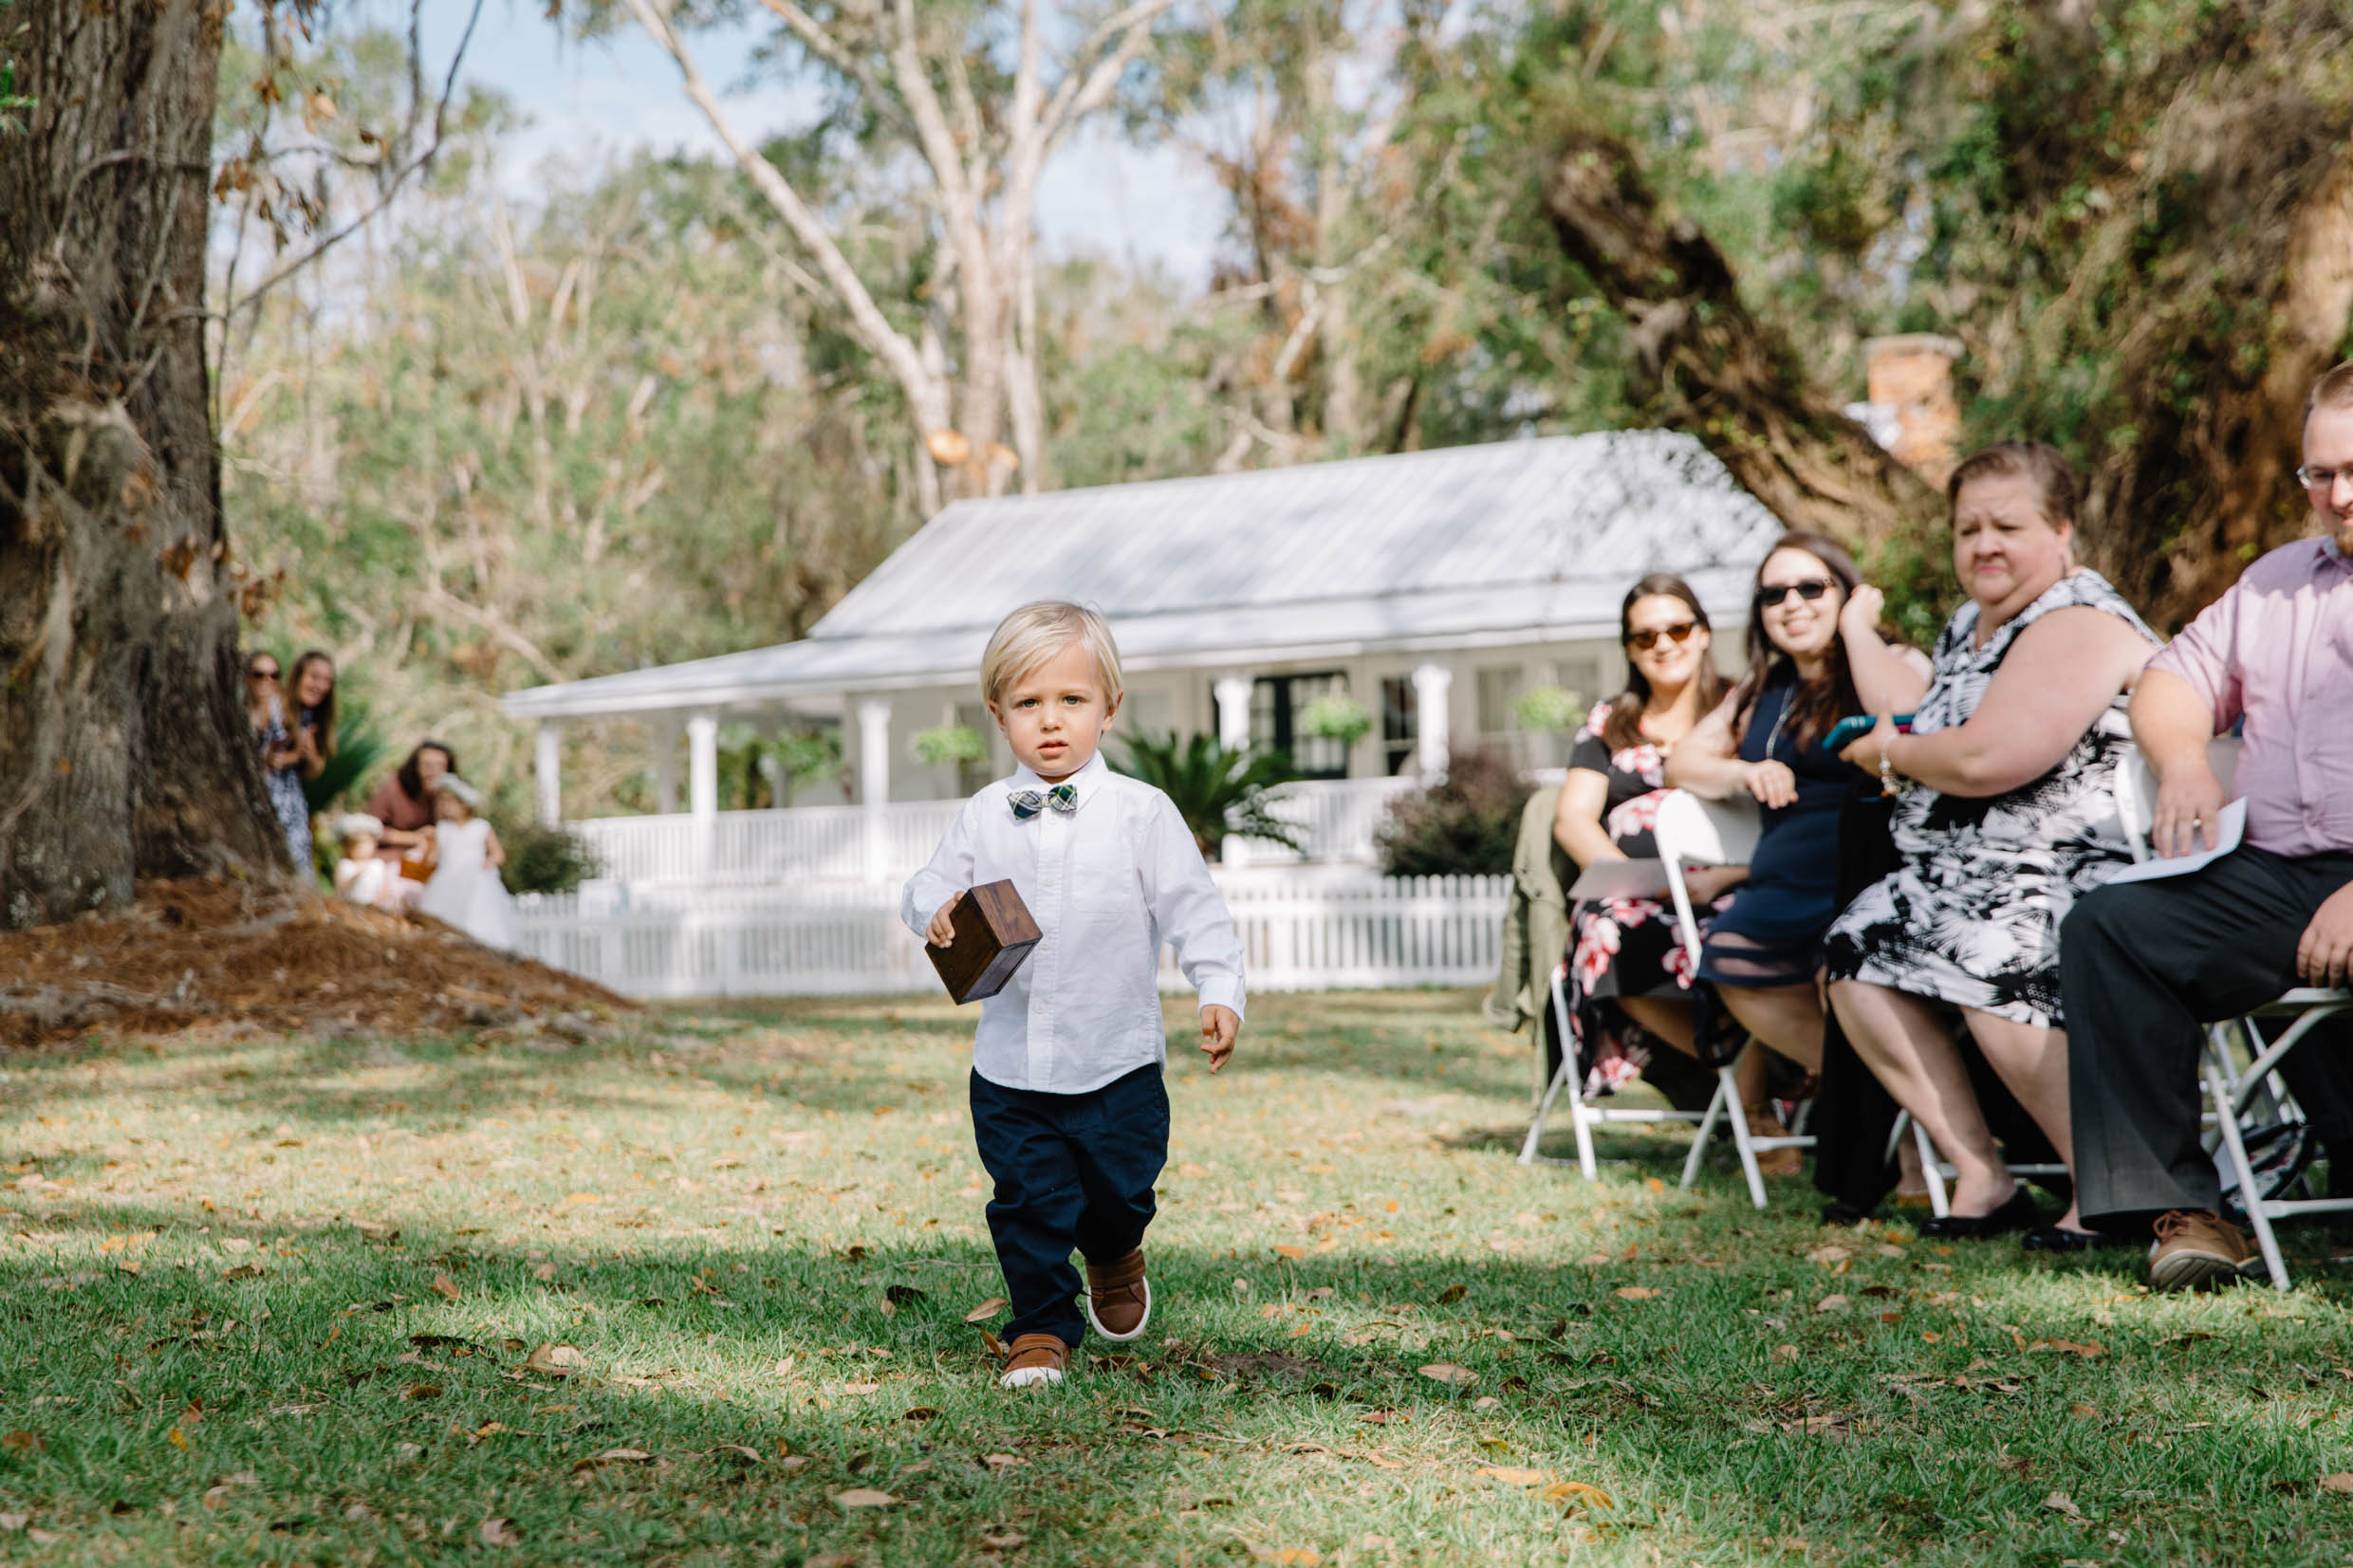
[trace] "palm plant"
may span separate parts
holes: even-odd
[[[1211,735],[1197,733],[1186,741],[1172,730],[1162,737],[1143,732],[1123,741],[1122,755],[1111,760],[1121,771],[1156,786],[1171,798],[1206,858],[1215,859],[1228,834],[1269,839],[1304,854],[1295,827],[1272,815],[1271,806],[1281,799],[1280,786],[1295,777],[1288,758],[1281,752],[1228,748]]]
[[[338,691],[337,751],[326,759],[319,775],[302,782],[306,802],[311,812],[323,812],[374,771],[386,755],[386,743],[373,728],[367,705],[345,691]]]

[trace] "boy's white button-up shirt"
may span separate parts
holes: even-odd
[[[1165,1058],[1165,1036],[1158,983],[1160,944],[1170,942],[1201,1004],[1244,1010],[1243,952],[1235,926],[1180,815],[1161,790],[1110,769],[1099,754],[1065,782],[1076,786],[1075,809],[1015,819],[1010,798],[1016,792],[1049,788],[1028,767],[985,787],[966,802],[929,863],[909,880],[902,899],[902,919],[920,940],[940,905],[975,885],[1010,878],[1042,932],[1042,939],[1001,991],[983,1002],[973,1063],[981,1077],[1005,1087],[1062,1094],[1082,1094]]]

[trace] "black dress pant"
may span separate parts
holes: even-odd
[[[2104,886],[2079,899],[2062,928],[2060,946],[2076,1176],[2083,1222],[2105,1230],[2131,1231],[2164,1210],[2218,1208],[2218,1171],[2200,1140],[2202,1024],[2251,1010],[2299,985],[2294,962],[2301,938],[2320,903],[2353,879],[2353,854],[2334,853],[2293,858],[2244,847],[2193,874],[2155,881]],[[2281,1073],[2336,1158],[2353,1155],[2353,1017],[2342,1014],[2319,1026],[2284,1062]]]
[[[1069,1260],[1074,1249],[1098,1265],[1115,1263],[1138,1247],[1156,1211],[1154,1185],[1165,1163],[1171,1117],[1161,1067],[1152,1063],[1084,1094],[1065,1095],[1004,1087],[973,1074],[971,1102],[978,1155],[995,1185],[987,1214],[1013,1314],[1004,1337],[1008,1342],[1022,1334],[1046,1333],[1076,1347],[1086,1326],[1075,1298],[1084,1282]]]

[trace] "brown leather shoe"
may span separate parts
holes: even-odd
[[[1134,1340],[1143,1332],[1150,1317],[1151,1300],[1144,1255],[1139,1247],[1113,1264],[1099,1266],[1090,1261],[1086,1266],[1088,1284],[1086,1315],[1091,1327],[1109,1341],[1120,1342]]]
[[[2149,1259],[2150,1285],[2156,1291],[2180,1291],[2239,1275],[2256,1264],[2258,1255],[2242,1230],[2210,1211],[2170,1211],[2158,1218]]]
[[[1010,1389],[1041,1385],[1053,1387],[1063,1380],[1068,1358],[1068,1346],[1057,1337],[1042,1333],[1019,1335],[1011,1343],[1004,1369],[999,1379],[1001,1387]]]

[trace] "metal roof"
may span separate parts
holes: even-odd
[[[1615,636],[1619,600],[1635,577],[1658,568],[1685,573],[1712,609],[1741,618],[1751,572],[1783,527],[1693,436],[1654,430],[1542,438],[1201,477],[955,503],[941,511],[795,643],[513,692],[505,704],[519,718],[639,712],[970,682],[989,633],[1007,611],[1034,599],[1066,599],[1094,604],[1112,621],[1125,663],[1138,670],[1333,657],[1378,650],[1433,650]]]

